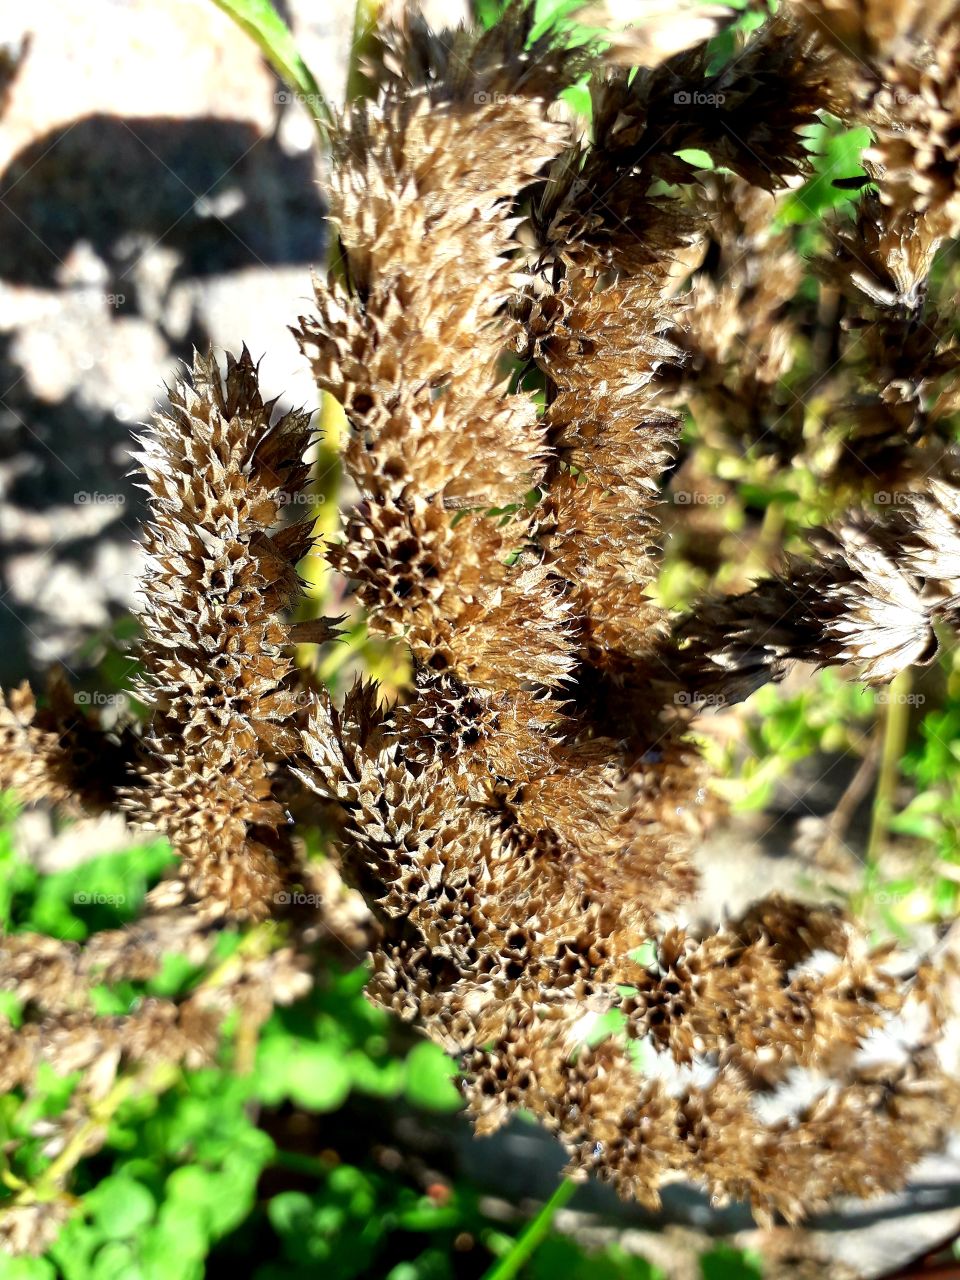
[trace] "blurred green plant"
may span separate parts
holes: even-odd
[[[890,831],[917,842],[929,870],[922,883],[898,885],[897,892],[909,895],[922,887],[929,895],[931,916],[950,919],[960,911],[960,653],[953,651],[942,660],[947,672],[946,690],[942,700],[925,712],[920,721],[916,738],[907,750],[903,762],[903,772],[912,781],[915,791],[910,802],[890,820]]]
[[[274,70],[303,103],[319,129],[321,136],[325,137],[331,121],[329,106],[312,73],[300,54],[293,36],[285,23],[269,0],[213,0],[217,5],[228,14],[257,45]]]
[[[829,669],[819,672],[801,686],[766,685],[742,704],[743,739],[721,745],[705,734],[702,740],[711,758],[724,777],[715,787],[736,810],[758,811],[768,807],[779,781],[788,776],[795,765],[817,753],[865,752],[875,715],[875,693],[870,689],[844,680],[835,670]]]
[[[196,1071],[165,1067],[148,1088],[133,1091],[123,1079],[104,1098],[93,1120],[108,1130],[103,1149],[76,1168],[73,1215],[45,1257],[15,1259],[0,1253],[0,1280],[194,1280],[230,1268],[258,1280],[287,1280],[320,1267],[331,1280],[355,1280],[376,1274],[390,1280],[459,1280],[463,1275],[541,1279],[552,1276],[657,1280],[660,1271],[614,1245],[593,1254],[555,1232],[554,1214],[574,1188],[566,1182],[518,1236],[484,1213],[480,1193],[467,1181],[422,1186],[395,1165],[349,1154],[375,1137],[356,1139],[356,1125],[370,1122],[362,1100],[421,1114],[449,1115],[461,1105],[449,1058],[426,1040],[412,1045],[393,1019],[364,1000],[365,968],[321,973],[312,994],[292,1007],[277,1010],[263,1028],[248,1072],[243,1070],[238,1035],[229,1034],[216,1067]],[[145,893],[169,864],[169,849],[159,840],[43,876],[16,854],[15,825],[20,808],[9,796],[0,796],[0,923],[6,931],[35,930],[79,941],[100,928],[121,926],[136,915]],[[17,1090],[0,1099],[0,1206],[27,1185],[41,1192],[62,1156],[47,1149],[44,1122],[66,1110],[82,1075],[60,1076],[44,1067],[29,1098]],[[145,983],[102,984],[94,993],[101,1014],[127,1013],[149,995],[183,996],[210,975],[181,956],[170,954],[156,977]],[[235,930],[220,935],[211,965],[223,965],[245,939]],[[18,1024],[20,1011],[14,996],[0,997],[0,1015]],[[327,1135],[323,1118],[338,1116]]]

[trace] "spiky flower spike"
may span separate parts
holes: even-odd
[[[910,244],[906,229],[951,208],[951,165],[930,200],[900,208],[896,183],[841,236],[842,290],[860,292],[874,398],[851,438],[899,421],[891,460],[917,489],[886,522],[854,511],[754,588],[673,619],[650,595],[658,564],[657,498],[678,441],[683,349],[701,367],[714,410],[738,395],[731,333],[709,333],[725,300],[702,282],[678,296],[691,267],[747,232],[750,257],[731,285],[760,337],[795,285],[795,263],[764,293],[756,276],[779,243],[763,230],[757,204],[809,167],[801,130],[821,111],[851,107],[831,19],[806,29],[788,9],[769,19],[718,69],[703,43],[724,15],[664,17],[645,37],[614,39],[604,55],[567,49],[552,29],[534,36],[533,5],[516,2],[492,31],[433,34],[412,17],[384,37],[369,70],[381,83],[373,101],[347,111],[334,138],[331,210],[342,253],[298,335],[322,389],[342,402],[351,427],[343,461],[359,497],[326,555],[353,583],[373,630],[409,645],[414,677],[395,706],[383,706],[376,685],[359,682],[341,705],[295,682],[286,623],[308,530],[280,518],[305,481],[306,415],[272,418],[247,352],[225,370],[200,358],[143,444],[151,507],[142,611],[149,720],[127,810],[164,830],[180,855],[179,880],[160,887],[164,935],[188,937],[215,916],[277,913],[296,866],[280,790],[296,812],[318,793],[334,826],[344,870],[373,913],[371,997],[412,1020],[459,1059],[470,1112],[485,1132],[522,1106],[558,1133],[579,1175],[592,1171],[653,1204],[664,1181],[681,1176],[793,1219],[844,1191],[865,1195],[898,1185],[919,1155],[941,1144],[960,1113],[957,1065],[944,1032],[957,1008],[956,947],[916,964],[868,945],[843,914],[770,897],[711,934],[676,927],[695,885],[686,853],[707,822],[703,764],[685,731],[702,698],[736,700],[796,661],[858,665],[875,682],[935,652],[934,621],[956,625],[960,611],[960,490],[936,418],[954,411],[957,366],[948,325],[922,337],[923,292],[940,225]],[[81,1061],[95,1083],[164,1049],[167,1057],[203,1060],[214,1043],[208,1009],[192,996],[105,1029],[86,1003],[91,974],[149,968],[138,947],[104,937],[83,950],[32,938],[0,947],[0,984],[22,988],[33,1008],[23,1033],[2,1035],[9,1083],[27,1082],[38,1061]],[[59,703],[45,715],[21,698],[0,719],[10,774],[36,790],[63,787]],[[272,993],[301,990],[310,929],[236,977],[263,1017]],[[743,444],[767,422],[784,350],[749,371],[752,399],[733,426]],[[593,140],[576,138],[553,101],[588,69],[593,72]],[[709,181],[678,153],[697,147],[734,175]],[[603,1039],[597,1017],[618,1009],[623,1030]],[[896,66],[925,45],[903,35]],[[10,1229],[20,1238],[37,1228],[29,1212]],[[652,64],[627,71],[628,51]],[[842,16],[844,0],[817,7]]]
[[[785,16],[771,20],[729,67],[709,75],[703,45],[629,74],[596,63],[594,144],[580,143],[547,109],[572,69],[547,36],[526,49],[503,40],[528,35],[529,8],[517,4],[494,34],[435,38],[417,23],[385,38],[380,95],[340,120],[331,201],[343,268],[317,287],[318,315],[299,331],[320,386],[343,403],[351,428],[344,461],[360,497],[328,559],[354,583],[374,630],[407,640],[414,663],[413,686],[395,708],[380,706],[376,686],[357,684],[340,709],[321,696],[307,728],[300,777],[336,808],[344,870],[369,901],[377,924],[370,995],[423,1027],[462,1063],[471,1111],[484,1131],[521,1106],[541,1117],[566,1143],[574,1163],[653,1203],[663,1180],[681,1175],[793,1217],[840,1191],[874,1192],[903,1178],[903,1164],[939,1142],[957,1114],[957,1091],[935,1050],[945,992],[928,971],[899,984],[844,917],[772,899],[710,937],[667,931],[650,969],[631,957],[694,889],[683,849],[701,828],[702,767],[683,735],[691,688],[741,696],[799,657],[839,663],[863,658],[873,679],[930,654],[932,631],[918,581],[855,522],[826,535],[823,565],[797,560],[780,579],[703,617],[674,625],[647,593],[657,567],[656,495],[680,428],[659,397],[684,316],[670,289],[673,264],[718,213],[674,192],[696,178],[675,150],[700,145],[751,183],[771,189],[807,165],[798,128],[837,103],[830,52]],[[796,1070],[833,1079],[800,1113],[776,1116],[758,1100]],[[871,1069],[860,1051],[867,1040],[910,1012],[912,1036],[905,1062]],[[507,343],[545,390],[545,411],[502,381]],[[597,1015],[619,1006],[625,1034],[587,1048]],[[660,1057],[646,1079],[633,1069],[629,1040],[642,1038]],[[737,128],[698,104],[709,93],[729,95]],[[854,1120],[861,1151],[840,1139]]]
[[[284,812],[271,793],[271,764],[294,748],[297,695],[292,686],[291,634],[281,617],[300,589],[295,567],[309,545],[310,525],[305,520],[278,527],[289,502],[303,488],[309,472],[303,458],[310,434],[308,413],[288,413],[271,424],[274,403],[262,401],[251,356],[245,349],[239,360],[229,356],[224,379],[214,358],[195,358],[191,380],[183,379],[170,392],[170,410],[158,416],[139,456],[150,498],[151,519],[146,530],[147,565],[141,585],[144,679],[139,694],[154,710],[144,739],[141,784],[128,795],[131,815],[162,830],[181,858],[180,875],[190,895],[236,915],[267,916],[284,884]]]
[[[119,725],[107,729],[85,695],[74,690],[65,672],[57,667],[48,678],[43,706],[25,683],[8,695],[0,694],[0,790],[15,791],[23,802],[30,804],[45,801],[65,809],[98,813],[116,806],[121,788],[133,781],[133,762],[137,743],[129,726]]]

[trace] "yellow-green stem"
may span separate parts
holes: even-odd
[[[550,1232],[556,1212],[570,1200],[578,1185],[569,1178],[562,1182],[513,1244],[509,1250],[484,1276],[484,1280],[514,1280],[539,1246]]]
[[[310,493],[319,509],[313,528],[318,545],[300,564],[300,573],[306,584],[300,618],[304,620],[321,615],[328,596],[331,571],[322,553],[322,544],[337,531],[339,519],[338,501],[342,467],[339,455],[348,429],[344,410],[334,397],[325,392],[322,396],[318,425],[320,436]],[[346,97],[349,102],[360,100],[369,90],[369,82],[363,73],[363,61],[373,50],[382,0],[357,0],[347,74]],[[303,665],[312,665],[316,660],[316,646],[304,645],[298,650],[298,661]],[[327,269],[336,269],[338,252],[336,240],[328,246]]]
[[[900,763],[906,746],[909,724],[910,692],[912,680],[911,670],[906,669],[897,676],[887,689],[882,732],[882,749],[879,773],[875,794],[867,852],[867,867],[874,867],[887,834],[893,810]]]
[[[90,1105],[87,1117],[77,1125],[59,1154],[42,1173],[37,1182],[24,1188],[14,1199],[17,1204],[44,1202],[54,1198],[61,1193],[62,1185],[73,1169],[88,1152],[88,1147],[99,1131],[107,1127],[119,1108],[138,1088],[144,1092],[161,1093],[171,1086],[179,1075],[179,1069],[171,1064],[160,1064],[146,1078],[124,1077],[117,1081],[103,1099]]]
[[[355,12],[351,54],[348,70],[346,94],[348,101],[355,101],[365,96],[368,90],[368,83],[363,71],[363,63],[365,58],[372,50],[375,41],[377,25],[383,0],[357,0]]]

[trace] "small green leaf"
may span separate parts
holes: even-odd
[[[10,1257],[4,1254],[0,1254],[0,1280],[56,1280],[56,1272],[52,1263],[43,1257]]]
[[[299,1191],[291,1191],[278,1194],[269,1201],[267,1210],[269,1221],[279,1235],[289,1235],[306,1230],[311,1220],[314,1209],[313,1202],[309,1196]]]
[[[84,1198],[84,1207],[92,1216],[94,1226],[102,1237],[109,1240],[121,1240],[135,1235],[153,1218],[156,1207],[153,1195],[147,1188],[128,1177],[120,1174],[102,1179]]]
[[[350,1091],[352,1075],[347,1055],[331,1044],[310,1042],[293,1037],[273,1036],[262,1043],[258,1059],[258,1096],[270,1106],[286,1098],[311,1111],[330,1111],[342,1105]]]
[[[459,1108],[462,1102],[461,1096],[453,1081],[455,1070],[454,1064],[438,1046],[425,1042],[412,1049],[407,1058],[407,1078],[406,1093],[409,1100],[415,1105],[434,1110],[450,1111]]]
[[[95,1254],[90,1272],[90,1280],[141,1280],[141,1272],[133,1249],[128,1245],[118,1240],[112,1240]]]

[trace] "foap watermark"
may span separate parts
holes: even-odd
[[[909,895],[905,893],[888,890],[879,890],[873,895],[875,903],[880,906],[896,906],[905,901]]]
[[[79,691],[74,694],[74,705],[94,707],[112,707],[124,705],[127,695],[119,693],[110,694],[97,691]]]
[[[126,301],[126,295],[122,293],[104,293],[103,298],[104,302],[109,306],[115,309],[123,307]]]
[[[505,94],[500,92],[484,91],[478,91],[473,96],[474,103],[478,105],[496,105],[500,106],[515,103],[519,103],[523,101],[522,96]]]
[[[278,496],[278,503],[281,507],[290,505],[303,506],[321,506],[325,504],[327,498],[321,494],[314,494],[307,492],[283,493]]]
[[[708,92],[697,90],[681,90],[674,93],[673,98],[675,104],[683,106],[694,106],[721,107],[725,102],[725,94]]]
[[[910,495],[905,492],[889,491],[878,491],[873,494],[873,500],[875,504],[885,506],[891,506],[908,505],[911,499]]]
[[[915,693],[902,693],[889,689],[879,689],[875,696],[875,702],[879,705],[891,704],[895,705],[922,706],[926,702],[926,698],[923,694]]]
[[[674,696],[674,705],[693,708],[699,710],[721,707],[726,705],[726,697],[721,694],[704,694],[694,691],[679,691]]]
[[[94,491],[79,491],[74,494],[73,498],[75,505],[104,506],[124,506],[126,502],[126,495],[118,493],[105,493]]]
[[[888,92],[886,100],[896,106],[911,106],[915,104],[922,104],[924,101],[923,95],[911,93],[901,88],[899,88]]]
[[[116,907],[125,905],[127,901],[126,895],[122,893],[105,893],[97,891],[87,891],[81,890],[74,893],[73,898],[74,905],[89,906],[105,906]]]
[[[329,105],[326,99],[322,94],[307,93],[285,89],[277,91],[274,95],[274,103],[278,105],[284,105],[294,102],[300,103],[313,112],[329,110]]]
[[[273,900],[275,904],[284,906],[289,905],[319,907],[323,900],[322,895],[315,893],[309,893],[296,890],[292,891],[281,891],[274,895]]]
[[[709,506],[713,507],[724,505],[727,499],[724,494],[680,490],[673,493],[673,501],[676,505]]]

